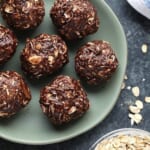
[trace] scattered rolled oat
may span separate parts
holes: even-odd
[[[102,141],[98,144],[97,145],[95,149],[96,150],[150,150],[150,137],[148,136],[132,135],[117,135],[117,136],[109,138],[110,139],[106,139]]]
[[[144,106],[143,107],[143,102],[140,100],[136,100],[135,102],[135,106],[131,105],[129,106],[129,110],[130,112],[128,116],[131,120],[131,126],[135,125],[134,124],[134,123],[139,124],[142,120],[142,116],[143,115],[139,114],[143,108]]]
[[[131,90],[131,86],[129,86],[128,85],[127,90]]]
[[[144,105],[143,107],[143,102],[140,100],[136,100],[135,104],[139,109],[143,109]]]
[[[139,124],[142,120],[143,118],[141,114],[134,114],[134,120],[136,124]]]
[[[140,90],[138,86],[132,88],[132,92],[135,97],[138,97],[140,94]]]
[[[148,48],[147,44],[143,44],[141,47],[141,49],[143,53],[147,53],[148,49]]]
[[[145,101],[146,103],[150,103],[150,97],[145,97]]]
[[[129,107],[129,111],[134,114],[140,113],[140,108],[139,108],[135,106],[130,105]]]
[[[131,117],[131,126],[135,125],[134,124],[134,121]]]
[[[141,122],[143,118],[141,114],[137,113],[138,114],[129,114],[128,116],[131,120],[131,125],[134,125],[134,121],[136,124],[142,123]]]
[[[125,82],[123,82],[121,88],[122,90],[125,89],[125,85],[126,87]]]
[[[147,80],[145,79],[144,77],[142,80],[143,82]]]
[[[131,122],[131,126],[135,125],[134,124],[134,119],[133,114],[129,113],[128,116],[131,120],[130,120]]]
[[[125,75],[124,78],[126,81],[128,79],[127,75]]]

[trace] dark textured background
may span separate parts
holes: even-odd
[[[148,20],[134,11],[127,3],[126,0],[106,0],[115,13],[118,17],[124,28],[127,37],[128,43],[128,48],[129,52],[128,61],[127,73],[128,79],[126,82],[126,86],[139,86],[141,91],[139,99],[143,100],[145,96],[150,96],[150,77],[149,79],[150,73],[150,20]],[[7,141],[0,139],[0,150],[87,150],[94,142],[96,140],[100,137],[106,133],[115,129],[127,127],[131,127],[130,122],[128,118],[128,104],[133,103],[135,99],[130,90],[125,89],[121,93],[117,103],[113,110],[107,118],[100,124],[96,127],[90,131],[78,137],[63,143],[56,144],[52,145],[42,146],[29,146],[11,143]],[[139,128],[150,131],[150,116],[149,118],[150,110],[150,104],[145,104],[142,113],[144,119],[140,125],[132,127]],[[147,54],[143,54],[141,51],[141,45],[145,43],[149,46],[149,50]],[[147,79],[143,82],[142,80],[143,78]]]

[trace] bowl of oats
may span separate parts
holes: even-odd
[[[89,150],[132,150],[150,150],[150,132],[139,129],[133,128],[125,128],[116,130],[113,131],[108,133],[99,139],[91,146]]]

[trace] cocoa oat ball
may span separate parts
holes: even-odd
[[[3,72],[0,72],[0,118],[6,118],[11,116],[15,114],[28,104],[31,99],[31,96],[30,91],[27,85],[21,76],[17,72],[11,71],[7,71]]]
[[[80,82],[68,76],[61,75],[57,77],[50,83],[41,90],[40,99],[40,104],[43,111],[51,121],[53,124],[58,125],[64,124],[69,122],[82,116],[89,108],[89,101],[86,93],[81,86]]]
[[[42,0],[2,0],[1,5],[1,12],[2,16],[8,25],[14,28],[19,30],[23,30],[32,29],[36,27],[41,23],[43,19],[45,14],[44,1]]]
[[[16,46],[17,48],[18,43],[17,39],[14,34],[11,30],[1,25],[0,26],[0,65],[5,63],[6,62],[12,57],[16,50]]]
[[[98,30],[99,26],[99,21],[96,9],[95,8],[92,3],[88,0],[56,0],[50,12],[50,15],[54,24],[55,24],[58,29],[59,33],[68,40],[73,40],[83,38],[90,34],[94,33]]]
[[[41,77],[50,75],[51,74],[57,70],[61,68],[67,63],[68,63],[68,50],[67,46],[63,40],[58,36],[56,35],[41,34],[36,37],[32,39],[27,39],[25,47],[23,50],[23,52],[21,54],[21,62],[23,71],[30,77],[33,78],[37,78],[37,79]]]
[[[75,69],[78,74],[81,78],[86,80],[88,84],[95,85],[101,84],[103,83],[110,79],[113,74],[116,70],[118,65],[118,61],[116,56],[111,46],[108,42],[99,40],[94,40],[96,41],[89,42],[80,48],[79,49],[75,57]]]

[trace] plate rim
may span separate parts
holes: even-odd
[[[116,99],[113,104],[110,108],[110,110],[104,115],[103,116],[101,120],[96,122],[96,123],[92,125],[88,128],[84,128],[86,129],[80,131],[76,133],[70,134],[72,135],[65,136],[65,138],[59,138],[51,140],[43,140],[45,141],[35,140],[34,141],[28,140],[30,141],[26,140],[20,139],[8,136],[9,135],[5,136],[5,135],[0,133],[0,138],[1,138],[8,141],[15,143],[29,145],[43,145],[54,144],[62,142],[73,139],[74,138],[91,130],[103,121],[110,113],[116,104],[117,101],[121,91],[121,84],[119,90],[119,91],[117,95]],[[103,4],[106,9],[109,10],[109,11],[119,26],[120,28],[121,34],[124,40],[124,44],[126,51],[125,65],[125,70],[124,68],[123,74],[125,75],[126,70],[127,66],[128,50],[127,41],[125,33],[123,28],[118,18],[115,14],[111,8],[105,1],[101,0],[100,0]],[[121,81],[123,82],[124,77],[123,75]]]

